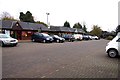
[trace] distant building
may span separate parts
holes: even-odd
[[[10,35],[10,36],[19,40],[29,40],[31,39],[31,35],[36,32],[43,32],[51,34],[56,34],[60,36],[62,36],[64,34],[77,34],[75,33],[83,34],[85,33],[82,29],[70,28],[62,26],[50,26],[50,28],[49,28],[42,24],[34,23],[24,22],[18,21],[6,20],[2,20],[4,21],[0,21],[0,32],[3,33]]]
[[[52,34],[56,34],[60,36],[62,36],[64,34],[76,34],[74,33],[80,34],[84,34],[85,33],[82,29],[72,28],[61,26],[50,26],[50,31]]]
[[[31,35],[35,32],[39,32],[37,31],[44,32],[49,32],[49,29],[45,26],[42,24],[33,23],[23,22],[18,21],[4,20],[5,21],[0,21],[0,26],[1,24],[0,30],[1,32],[9,35],[13,37],[14,38],[18,39],[19,40],[26,40],[31,39]]]

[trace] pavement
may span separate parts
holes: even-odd
[[[107,44],[109,41],[105,40],[92,40],[88,41],[79,41],[75,42],[55,43],[37,43],[33,42],[25,43],[20,43],[15,47],[4,47],[2,48],[3,52],[3,66],[2,64],[3,70],[2,77],[5,78],[117,78],[118,76],[118,71],[119,67],[118,62],[118,58],[110,58],[106,55],[105,50],[105,48]]]
[[[23,42],[27,43],[25,42],[31,42],[31,40],[18,40],[19,43],[25,43]]]

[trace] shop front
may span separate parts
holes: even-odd
[[[19,40],[30,40],[31,39],[31,35],[36,32],[44,32],[48,33],[49,31],[49,30],[45,25],[41,24],[33,23],[25,22],[17,21],[7,20],[3,20],[1,21],[0,22],[1,23],[2,23],[0,30],[1,33],[4,33],[11,36],[11,37],[15,38]]]

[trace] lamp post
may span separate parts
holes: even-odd
[[[47,24],[49,28],[48,16],[50,15],[50,13],[46,13],[47,15]]]

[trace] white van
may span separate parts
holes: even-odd
[[[76,40],[82,40],[83,38],[82,34],[76,34],[72,35],[74,36]]]
[[[120,31],[115,38],[107,44],[106,49],[106,53],[107,53],[109,57],[114,58],[120,56]]]

